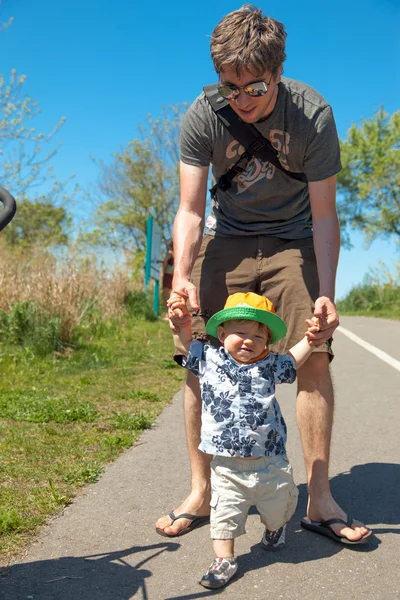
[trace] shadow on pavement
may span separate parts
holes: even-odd
[[[49,600],[128,600],[140,591],[142,599],[147,600],[146,579],[152,576],[152,572],[142,567],[163,553],[176,551],[183,545],[190,547],[190,536],[185,536],[183,543],[162,542],[146,546],[135,546],[123,550],[97,555],[78,557],[68,557],[15,565],[8,569],[0,579],[0,597],[4,600],[34,599]],[[400,529],[394,527],[400,525],[400,503],[396,501],[400,496],[400,465],[387,463],[369,463],[353,467],[350,472],[341,474],[331,479],[331,486],[334,497],[341,506],[356,518],[371,526],[375,534],[400,533]],[[364,546],[344,546],[320,535],[301,529],[299,523],[305,512],[307,501],[307,491],[304,483],[299,488],[299,499],[298,508],[288,527],[288,545],[284,552],[276,553],[265,552],[259,543],[254,545],[249,552],[238,557],[240,577],[251,571],[264,568],[275,563],[297,564],[329,558],[342,551],[365,553],[377,550],[382,541],[375,536],[371,542]],[[220,592],[204,590],[199,585],[199,591],[185,596],[169,596],[167,600],[191,600],[214,595]],[[162,567],[166,575],[179,569],[179,553],[173,558],[165,560]],[[148,556],[135,564],[135,553],[149,552]],[[205,567],[212,553],[211,544],[204,551]],[[260,523],[260,540],[263,529]],[[192,575],[196,581],[196,573]]]
[[[152,576],[152,572],[142,568],[144,564],[149,562],[164,552],[176,551],[181,545],[177,543],[166,542],[147,546],[136,546],[122,550],[103,554],[80,557],[66,557],[55,559],[15,565],[4,571],[4,575],[0,579],[0,596],[2,600],[38,599],[46,600],[128,600],[141,590],[143,599],[147,599],[146,584],[146,579]],[[150,551],[150,556],[134,565],[134,554]]]
[[[342,473],[331,479],[331,489],[336,500],[346,511],[372,528],[375,534],[370,543],[363,546],[344,546],[326,537],[304,530],[300,526],[300,520],[306,514],[307,498],[307,489],[305,484],[298,485],[299,495],[298,507],[288,526],[287,547],[283,552],[270,553],[263,550],[260,543],[252,546],[249,552],[238,557],[239,569],[239,577],[243,577],[248,572],[264,568],[276,563],[298,564],[306,562],[326,559],[342,551],[349,551],[363,554],[377,550],[382,541],[375,536],[379,534],[391,533],[400,534],[400,529],[389,525],[400,525],[400,504],[394,500],[400,497],[400,465],[387,463],[369,463],[353,467],[350,472]],[[173,596],[167,600],[191,600],[217,594],[224,591],[205,591],[183,596]],[[374,524],[384,524],[390,527],[374,527]],[[250,514],[257,513],[256,509],[251,509]],[[263,528],[260,523],[260,539]]]
[[[400,529],[389,525],[400,525],[400,504],[393,501],[400,496],[400,464],[370,463],[353,467],[350,472],[340,474],[331,479],[331,487],[334,498],[351,515],[372,528],[374,533],[370,542],[364,545],[343,545],[321,535],[304,530],[299,525],[301,518],[305,515],[307,502],[307,489],[305,484],[299,485],[299,496],[298,507],[288,526],[287,546],[286,550],[280,553],[268,553],[262,549],[261,544],[257,544],[252,547],[249,553],[238,558],[239,566],[241,573],[259,569],[277,562],[293,564],[329,558],[339,552],[346,551],[361,553],[376,551],[382,542],[376,535],[390,533],[400,534]],[[384,524],[390,527],[374,527],[374,524]]]
[[[375,528],[373,524],[400,525],[400,505],[398,501],[400,494],[400,464],[384,463],[367,463],[354,466],[349,473],[344,473],[332,478],[331,483],[332,492],[337,501],[351,514],[356,518],[371,526],[376,534],[383,533],[400,533],[400,529],[388,528]]]

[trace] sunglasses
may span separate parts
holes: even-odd
[[[235,100],[239,95],[241,89],[246,94],[252,97],[258,97],[262,96],[266,94],[272,78],[272,75],[269,82],[261,81],[250,83],[244,86],[222,85],[218,87],[218,91],[221,96],[228,100]]]

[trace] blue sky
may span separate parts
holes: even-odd
[[[209,36],[217,22],[227,13],[240,7],[242,3],[223,0],[140,2],[136,0],[39,0],[0,0],[0,22],[15,17],[12,26],[0,33],[0,72],[7,76],[12,68],[28,76],[25,91],[40,102],[42,113],[35,123],[37,130],[49,131],[63,115],[67,120],[58,136],[63,145],[54,161],[57,178],[63,179],[75,172],[75,181],[83,187],[93,187],[99,170],[89,156],[108,161],[111,155],[135,137],[137,124],[145,120],[147,114],[160,115],[163,106],[191,101],[200,93],[202,86],[216,81],[209,54]],[[334,4],[311,0],[304,2],[270,0],[256,3],[266,13],[284,23],[288,33],[285,75],[308,83],[322,93],[333,107],[340,137],[344,137],[350,125],[371,117],[381,104],[389,113],[399,109],[400,87],[399,67],[400,61],[400,6],[397,0],[337,0]],[[374,242],[368,251],[364,250],[361,235],[353,234],[353,251],[342,250],[338,271],[337,296],[341,297],[360,281],[367,270],[381,259],[390,267],[398,257],[394,243]],[[160,92],[146,93],[150,87]]]

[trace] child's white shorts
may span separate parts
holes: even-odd
[[[262,522],[268,530],[275,531],[284,525],[291,517],[295,511],[297,503],[298,491],[293,479],[291,466],[286,455],[278,455],[257,458],[253,460],[246,460],[235,458],[216,456],[211,461],[211,479],[212,491],[210,520],[211,524],[211,538],[216,539],[230,539],[238,537],[245,533],[245,525],[250,506],[256,506]]]

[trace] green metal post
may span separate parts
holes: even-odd
[[[153,221],[153,217],[149,216],[147,220],[146,229],[146,251],[145,274],[145,287],[147,291],[150,281],[151,264],[152,246],[152,237]]]
[[[159,309],[159,280],[157,279],[155,280],[154,281],[154,288],[153,305],[153,309],[156,316],[158,315]]]

